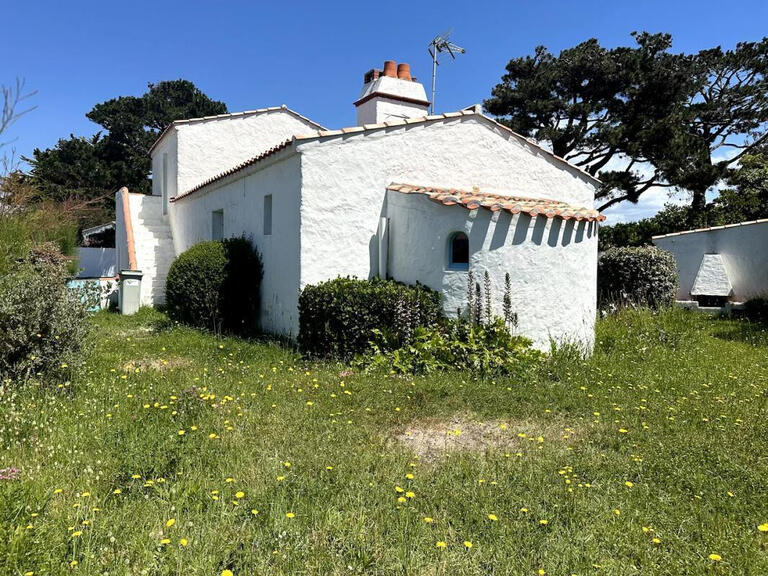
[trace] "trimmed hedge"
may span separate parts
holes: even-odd
[[[676,262],[671,254],[653,246],[633,247],[611,248],[601,253],[598,262],[598,297],[600,306],[613,305],[633,305],[646,306],[655,309],[673,304],[676,296],[677,282]]]
[[[364,280],[346,277],[306,286],[299,297],[299,344],[303,351],[310,355],[348,359],[369,349],[369,342],[374,338],[373,331],[380,330],[394,346],[401,346],[411,342],[416,326],[432,326],[441,318],[442,311],[440,294],[422,285],[411,286],[389,280],[378,279]]]
[[[174,320],[188,325],[218,332],[222,331],[244,335],[256,333],[259,323],[259,299],[263,268],[259,254],[250,242],[244,238],[233,238],[220,241],[210,241],[199,243],[180,255],[171,265],[166,282],[166,304],[168,315]]]

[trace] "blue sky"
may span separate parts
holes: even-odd
[[[47,147],[69,134],[91,135],[99,128],[84,117],[94,104],[119,95],[140,95],[148,82],[180,78],[191,80],[209,96],[225,102],[232,111],[285,104],[329,128],[355,124],[353,101],[360,90],[363,72],[390,59],[411,63],[412,73],[428,84],[431,64],[425,47],[437,32],[453,27],[453,40],[467,49],[467,54],[439,68],[437,112],[450,111],[483,100],[498,81],[509,58],[529,54],[539,43],[556,52],[594,36],[606,47],[630,43],[632,30],[672,33],[676,51],[693,51],[718,45],[729,47],[742,40],[757,40],[768,33],[768,1],[742,0],[726,6],[722,1],[654,0],[523,0],[491,2],[360,2],[248,2],[152,1],[111,2],[2,0],[7,23],[3,28],[5,55],[0,71],[0,83],[7,84],[22,76],[36,94],[30,103],[38,107],[13,126],[5,139],[12,139],[17,152],[28,156],[35,147]],[[655,193],[636,206],[625,204],[611,212],[611,220],[634,219],[654,213],[664,203],[665,193]]]

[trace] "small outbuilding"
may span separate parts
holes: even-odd
[[[262,329],[295,338],[298,328],[297,298],[304,286],[342,276],[385,277],[409,283],[419,282],[442,292],[446,314],[465,308],[469,270],[481,281],[488,271],[496,311],[500,316],[506,275],[510,275],[512,307],[517,314],[519,332],[532,338],[539,348],[548,348],[551,339],[575,341],[591,347],[594,339],[598,222],[605,218],[592,207],[598,180],[485,115],[476,107],[430,116],[424,87],[410,76],[409,66],[386,62],[383,70],[367,71],[356,105],[358,125],[331,131],[284,106],[175,122],[162,133],[152,148],[153,196],[140,196],[123,189],[118,197],[117,232],[118,269],[134,267],[142,271],[142,303],[161,304],[165,277],[172,258],[200,241],[237,236],[251,238],[261,253],[264,266],[261,309]]]
[[[768,294],[768,218],[734,224],[693,230],[653,237],[653,244],[673,254],[677,262],[678,282],[677,301],[694,301],[704,307],[721,307],[729,302],[737,303]]]

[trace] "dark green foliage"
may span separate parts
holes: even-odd
[[[377,332],[378,340],[374,343],[370,356],[362,360],[363,364],[407,374],[418,374],[444,370],[468,370],[482,376],[507,374],[521,376],[529,369],[537,365],[543,354],[531,347],[531,341],[524,337],[511,334],[503,318],[497,318],[486,324],[479,324],[462,319],[445,321],[433,327],[417,327],[412,343],[399,347],[394,347],[381,332]]]
[[[768,325],[768,295],[752,298],[745,302],[744,312],[744,316],[751,321],[757,322]]]
[[[726,180],[729,186],[721,190],[716,198],[706,206],[707,225],[717,226],[768,218],[768,154],[761,153],[753,155],[745,155],[740,162],[740,166],[732,170]],[[650,244],[652,236],[673,233],[691,229],[692,213],[691,207],[668,204],[662,210],[652,217],[629,223],[620,223],[610,226],[601,226],[599,237],[600,251],[613,246],[637,246]]]
[[[80,290],[68,289],[66,285],[67,273],[65,259],[54,244],[43,244],[32,251],[22,262],[14,263],[7,274],[0,276],[0,381],[7,379],[16,382],[22,382],[34,376],[53,376],[68,372],[67,368],[75,364],[86,341],[90,326],[87,320],[88,311],[98,295],[87,289]]]
[[[432,326],[442,316],[440,294],[422,285],[411,286],[388,280],[377,279],[365,280],[346,277],[306,286],[299,297],[299,345],[304,352],[310,355],[348,359],[368,349],[374,330],[380,330],[395,347],[408,343],[418,326]]]
[[[601,209],[626,199],[635,203],[643,192],[656,185],[673,186],[690,191],[692,198],[688,226],[706,225],[706,191],[727,175],[731,167],[766,141],[768,124],[768,40],[738,43],[733,50],[711,49],[692,54],[671,54],[671,36],[663,34],[633,33],[637,46],[604,49],[594,38],[554,56],[540,46],[532,56],[510,60],[506,73],[485,102],[486,108],[519,133],[549,142],[554,152],[602,179],[604,185],[597,197],[603,201]],[[605,170],[611,160],[628,157],[623,169]],[[724,159],[714,159],[717,151],[727,148],[737,151]],[[637,169],[646,162],[654,171],[648,176]]]
[[[600,307],[615,305],[621,306],[628,305],[648,306],[655,309],[670,305],[675,301],[677,284],[676,263],[672,255],[655,247],[611,248],[600,254],[598,265],[598,298]]]
[[[178,322],[217,332],[222,331],[245,335],[254,333],[258,330],[259,318],[259,299],[263,268],[258,253],[249,241],[244,238],[234,238],[221,241],[212,241],[199,243],[180,255],[171,265],[166,282],[166,304],[169,316]]]
[[[643,219],[635,222],[619,223],[609,226],[600,225],[599,234],[599,250],[603,251],[613,247],[625,247],[651,245],[653,236],[668,234],[690,229],[689,223],[691,210],[689,206],[681,206],[669,204],[652,217]]]
[[[123,96],[96,105],[86,116],[105,130],[89,138],[71,136],[62,139],[52,148],[43,150],[35,149],[32,158],[27,159],[32,167],[30,178],[40,189],[43,198],[57,202],[65,201],[83,203],[88,207],[82,218],[84,225],[103,223],[114,210],[114,191],[125,185],[133,192],[149,193],[152,181],[146,177],[152,169],[148,150],[161,131],[174,120],[227,113],[225,104],[210,99],[186,79],[149,84],[147,92],[140,97]]]

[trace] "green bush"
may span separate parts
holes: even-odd
[[[52,205],[42,205],[35,208],[0,214],[0,275],[8,274],[12,266],[17,262],[22,261],[33,247],[49,242],[54,242],[63,254],[70,256],[74,255],[78,232],[76,221],[59,209]]]
[[[310,355],[325,356],[348,359],[367,350],[375,329],[385,334],[388,341],[400,346],[410,342],[417,327],[434,325],[442,315],[440,294],[422,285],[411,286],[393,281],[380,279],[364,280],[346,277],[306,286],[299,297],[299,344],[303,351]]]
[[[744,311],[743,315],[750,321],[768,324],[768,295],[764,296],[761,296],[749,299],[744,304]]]
[[[611,248],[601,253],[598,263],[598,298],[600,307],[635,305],[657,309],[674,303],[677,287],[676,264],[673,255],[652,246],[642,247]]]
[[[259,319],[259,298],[263,269],[260,257],[250,241],[243,238],[233,238],[220,241],[212,241],[199,243],[180,255],[171,265],[166,282],[166,305],[168,314],[172,319],[182,323],[216,332],[228,332],[245,335],[257,332]]]
[[[62,257],[56,246],[51,244],[39,247],[24,260],[13,265],[5,276],[0,277],[0,379],[20,382],[35,376],[53,375],[75,364],[86,340],[89,330],[88,311],[97,300],[98,293],[88,289],[68,289],[67,284],[66,258]]]
[[[362,363],[371,367],[385,368],[399,373],[418,374],[451,369],[469,370],[481,375],[510,374],[520,376],[538,364],[543,355],[531,346],[531,341],[525,337],[511,334],[503,318],[495,318],[490,323],[478,324],[463,319],[455,320],[446,320],[438,326],[417,328],[412,342],[394,350],[381,332],[377,332],[378,342],[373,343],[371,356],[362,359]]]

